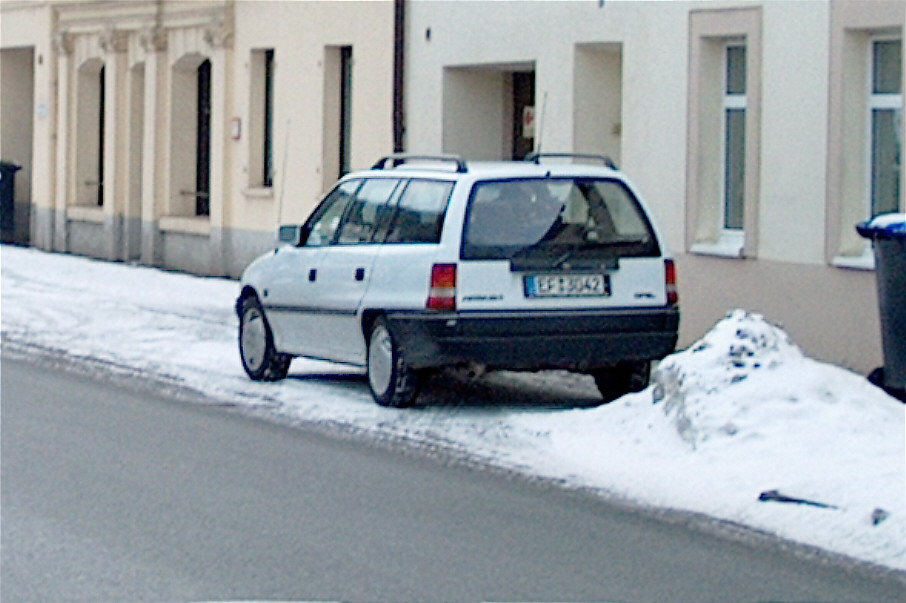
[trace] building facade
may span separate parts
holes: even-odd
[[[906,7],[901,0],[679,0],[668,2],[621,0],[525,1],[387,0],[337,1],[295,0],[0,0],[0,159],[23,166],[16,176],[15,239],[46,249],[215,275],[236,276],[251,259],[272,245],[277,224],[300,221],[341,172],[364,167],[395,148],[420,153],[457,153],[469,159],[519,159],[531,151],[605,154],[646,193],[678,262],[682,308],[681,346],[691,342],[734,307],[757,311],[785,327],[808,354],[864,372],[882,363],[871,247],[855,233],[855,224],[878,213],[906,210],[903,188],[902,47]]]
[[[406,88],[420,93],[408,97],[406,148],[410,151],[455,153],[472,158],[520,158],[529,150],[602,154],[611,157],[646,193],[677,259],[682,309],[681,345],[687,345],[735,307],[756,311],[785,327],[808,354],[862,371],[882,364],[872,250],[855,232],[855,224],[881,212],[904,211],[902,48],[906,7],[900,0],[634,2],[607,0],[594,2],[411,2],[407,16]]]
[[[16,180],[16,214],[28,216],[16,239],[45,249],[141,263],[209,275],[238,275],[245,265],[274,242],[275,226],[281,222],[301,219],[340,173],[362,167],[393,148],[394,4],[391,0],[360,2],[192,0],[25,1],[2,0],[0,18],[2,28],[0,158],[22,166]]]

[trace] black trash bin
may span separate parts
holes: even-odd
[[[885,214],[855,226],[862,237],[872,240],[876,263],[876,272],[884,362],[884,367],[875,370],[868,379],[902,401],[906,402],[906,214]]]
[[[15,238],[15,173],[22,168],[10,162],[4,161],[0,161],[0,242],[5,243],[13,242]]]

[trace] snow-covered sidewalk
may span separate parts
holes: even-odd
[[[197,390],[211,398],[256,409],[280,419],[345,425],[381,437],[396,437],[443,448],[499,466],[653,507],[693,512],[897,570],[906,570],[906,406],[851,372],[806,358],[784,332],[757,315],[735,310],[694,345],[660,363],[651,389],[596,408],[597,393],[591,378],[564,373],[490,374],[475,382],[451,374],[431,380],[421,400],[426,407],[408,410],[383,409],[373,403],[360,370],[322,362],[295,359],[288,379],[279,383],[254,383],[245,376],[238,358],[233,304],[239,288],[235,281],[195,277],[158,270],[5,246],[0,253],[2,272],[2,340],[4,347],[34,347],[76,358],[88,358]]]

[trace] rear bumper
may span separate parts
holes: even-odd
[[[657,307],[547,312],[514,311],[510,312],[463,312],[441,313],[417,312],[388,312],[387,317],[391,329],[405,352],[409,365],[416,369],[473,362],[500,369],[531,370],[559,368],[580,371],[589,371],[623,361],[641,361],[661,358],[673,352],[677,341],[679,310],[675,307]]]

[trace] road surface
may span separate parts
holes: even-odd
[[[731,540],[612,506],[584,494],[572,493],[369,443],[271,423],[222,408],[172,399],[147,387],[64,371],[49,364],[2,356],[2,563],[0,598],[4,601],[130,601],[289,600],[394,601],[583,600],[623,602],[792,601],[904,601],[903,583],[800,558],[774,545]]]

